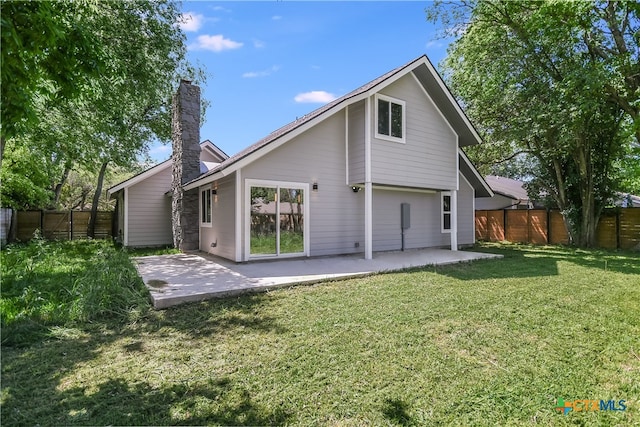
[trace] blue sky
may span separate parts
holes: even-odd
[[[205,122],[201,129],[201,140],[209,139],[231,156],[280,127],[379,76],[425,53],[436,66],[446,55],[447,40],[438,39],[438,27],[426,21],[425,9],[430,2],[219,2],[199,1],[182,3],[183,19],[181,25],[187,37],[189,59],[206,70],[207,82],[201,86],[203,98],[209,101]],[[149,153],[156,162],[170,157],[170,146],[156,144]]]

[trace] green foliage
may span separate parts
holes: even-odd
[[[108,319],[127,320],[149,307],[147,292],[126,252],[115,248],[107,241],[82,241],[48,242],[36,238],[27,244],[9,245],[0,252],[1,291],[0,312],[2,319],[2,345],[22,345],[48,335],[53,327],[67,327],[90,321],[104,321]]]
[[[15,153],[37,152],[46,158],[51,170],[48,188],[54,189],[64,184],[71,170],[92,172],[95,181],[96,203],[103,183],[98,173],[104,163],[129,168],[144,154],[153,140],[170,140],[170,99],[180,79],[204,80],[204,74],[190,65],[186,57],[185,37],[176,22],[180,14],[177,4],[170,0],[152,1],[108,1],[84,0],[75,2],[2,2],[2,84],[3,144],[13,138],[7,149],[30,148]],[[90,54],[84,54],[85,43],[89,43]],[[22,66],[22,74],[11,71]],[[4,112],[7,106],[21,107]],[[16,79],[30,80],[23,85]],[[85,70],[85,64],[91,65],[90,70]]]
[[[49,161],[40,153],[34,152],[26,146],[20,146],[14,147],[15,139],[8,142],[8,149],[0,170],[0,202],[3,207],[10,207],[18,210],[41,209],[47,207],[51,199]]]
[[[637,39],[640,29],[640,7],[634,2],[562,2],[552,1],[520,2],[483,0],[475,2],[450,5],[436,4],[428,10],[428,19],[441,21],[449,34],[456,37],[443,64],[447,81],[455,94],[460,97],[468,115],[478,127],[486,142],[483,146],[470,150],[472,159],[486,166],[484,172],[506,169],[500,166],[506,159],[533,159],[526,172],[533,178],[528,189],[532,195],[547,194],[563,212],[570,226],[570,232],[575,244],[588,247],[595,242],[595,227],[601,211],[620,188],[625,166],[638,164],[638,158],[629,155],[635,139],[640,138],[640,87]]]
[[[91,17],[99,12],[100,2],[87,0],[74,2],[30,1],[2,1],[0,5],[2,49],[1,53],[2,97],[1,108],[3,145],[5,140],[17,135],[24,129],[36,124],[40,114],[36,105],[37,101],[56,102],[66,98],[73,98],[90,89],[92,79],[101,76],[105,59],[92,27]]]
[[[25,348],[2,347],[2,421],[12,425],[317,425],[514,426],[636,425],[640,414],[639,352],[640,320],[640,264],[638,254],[553,247],[494,244],[474,249],[503,254],[505,259],[420,269],[192,304],[150,313],[127,326],[119,322],[55,329],[55,339]],[[623,412],[607,411],[560,414],[555,409],[557,399],[627,399],[628,409]]]

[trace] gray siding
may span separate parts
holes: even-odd
[[[456,136],[430,99],[426,97],[421,87],[413,77],[409,74],[385,88],[380,93],[406,102],[406,143],[404,144],[375,138],[375,118],[374,111],[376,106],[372,104],[372,179],[375,183],[447,190],[456,189],[457,141]]]
[[[171,166],[128,188],[127,202],[128,216],[128,245],[141,247],[167,245],[172,244],[171,217],[171,199],[164,194],[171,189]]]
[[[364,192],[354,193],[345,182],[345,114],[342,110],[290,141],[242,169],[243,191],[245,179],[256,179],[308,183],[310,187],[316,181],[319,187],[317,192],[312,192],[306,197],[310,204],[310,218],[306,218],[310,225],[310,256],[360,252],[364,251]],[[245,200],[243,195],[243,234],[244,232],[246,211]],[[355,247],[355,242],[359,242],[359,248]]]
[[[213,187],[218,193],[213,196],[212,211],[212,227],[200,227],[200,250],[206,252],[229,259],[235,260],[235,173],[222,179],[213,182]],[[217,247],[210,247],[215,242]]]
[[[397,250],[401,249],[401,229],[400,210],[401,203],[410,203],[410,228],[405,231],[405,249],[445,246],[450,242],[450,235],[441,232],[440,219],[440,193],[432,193],[434,194],[381,190],[373,190],[373,251]]]
[[[365,153],[364,149],[365,133],[365,122],[364,124],[365,111],[364,106],[366,101],[361,101],[349,107],[349,116],[348,133],[349,139],[348,143],[349,171],[349,184],[364,183],[365,179]]]
[[[458,205],[458,219],[457,223],[458,227],[458,245],[469,245],[475,243],[475,233],[474,226],[475,220],[474,201],[475,193],[474,189],[470,186],[461,174],[459,178]]]

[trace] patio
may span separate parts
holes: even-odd
[[[336,280],[430,265],[443,265],[483,259],[503,258],[499,255],[466,251],[452,251],[444,249],[423,249],[416,250],[375,253],[372,260],[364,260],[361,254],[341,256],[267,261],[238,264],[200,252],[183,254],[140,257],[134,259],[139,273],[150,292],[153,305],[157,310],[183,303],[230,296],[251,292],[262,292],[273,289],[301,284],[310,284],[330,280]]]

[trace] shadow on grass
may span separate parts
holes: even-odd
[[[243,385],[231,383],[227,378],[194,378],[174,383],[161,382],[159,386],[147,379],[161,373],[150,372],[143,376],[135,375],[131,378],[116,378],[97,383],[89,379],[73,382],[81,385],[65,389],[63,379],[77,367],[100,356],[102,349],[110,347],[115,341],[124,340],[122,352],[142,355],[146,352],[144,342],[149,334],[178,332],[177,339],[182,336],[221,340],[226,334],[245,335],[251,331],[284,332],[274,318],[266,316],[260,306],[267,296],[251,295],[233,299],[191,304],[160,312],[149,311],[142,322],[136,325],[123,325],[115,321],[87,326],[70,338],[37,342],[27,347],[2,348],[2,419],[9,425],[173,425],[181,424],[262,425],[283,425],[292,416],[283,409],[260,405],[252,400],[251,390],[243,389]]]
[[[407,426],[415,424],[415,423],[411,416],[409,415],[408,410],[410,409],[408,404],[398,399],[386,399],[382,411],[382,413],[386,419],[393,423],[403,426]]]
[[[633,275],[640,275],[640,254],[626,251],[585,250],[559,246],[540,246],[509,244],[500,244],[482,243],[470,249],[475,252],[483,252],[503,255],[504,258],[496,260],[480,260],[467,264],[460,264],[435,267],[436,272],[458,279],[463,280],[517,278],[527,278],[559,275],[558,262],[566,262],[595,270]],[[430,271],[434,270],[433,266],[425,268]]]
[[[170,387],[158,389],[145,382],[132,384],[120,379],[113,379],[100,384],[96,392],[89,394],[82,388],[72,388],[60,394],[61,409],[60,413],[72,414],[61,422],[81,423],[99,419],[114,425],[185,424],[194,425],[204,425],[214,423],[224,425],[282,425],[291,416],[284,411],[276,410],[271,411],[252,402],[248,391],[236,388],[225,378],[209,381],[203,385],[175,384]],[[228,393],[233,393],[234,399],[221,398]],[[217,401],[226,402],[221,405]]]

